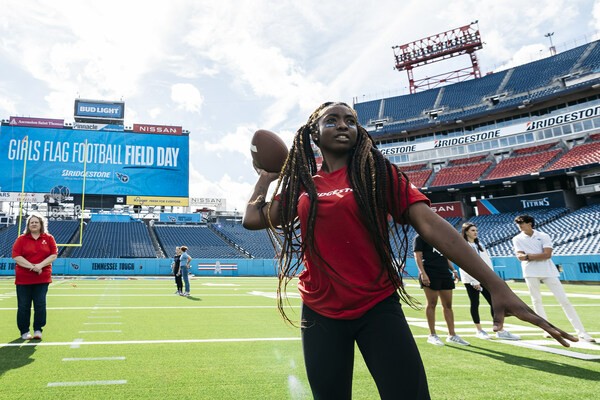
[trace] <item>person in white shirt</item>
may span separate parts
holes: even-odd
[[[492,338],[488,334],[482,327],[479,313],[480,293],[484,297],[490,306],[490,312],[493,319],[494,314],[491,295],[487,289],[481,285],[481,283],[461,268],[460,273],[461,282],[465,285],[470,302],[470,313],[477,330],[476,337],[481,339],[488,340]],[[462,225],[461,233],[463,237],[473,249],[485,262],[492,271],[493,267],[492,261],[487,252],[484,246],[479,239],[477,226],[471,222],[467,222]],[[511,340],[519,340],[520,336],[511,333],[507,330],[503,329],[495,333],[498,339]]]
[[[589,342],[596,342],[585,330],[581,321],[575,309],[568,299],[559,278],[559,272],[552,260],[553,243],[549,235],[534,229],[535,221],[531,215],[519,215],[514,220],[521,232],[512,239],[514,250],[517,257],[521,262],[523,276],[528,287],[534,309],[542,318],[547,319],[543,305],[540,287],[541,282],[546,284],[562,307],[567,317],[576,331],[579,339]]]

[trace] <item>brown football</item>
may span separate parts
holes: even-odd
[[[281,138],[276,134],[267,130],[260,129],[255,132],[251,141],[251,154],[255,168],[264,170],[268,172],[280,172],[288,156],[288,148]]]

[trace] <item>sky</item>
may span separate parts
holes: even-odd
[[[501,1],[381,0],[295,0],[197,0],[101,0],[70,1],[60,0],[0,0],[0,117],[25,116],[73,120],[73,106],[75,98],[125,102],[125,126],[135,123],[181,126],[190,132],[190,197],[226,198],[228,210],[243,211],[257,177],[250,159],[250,140],[257,128],[277,132],[287,143],[316,107],[326,101],[358,102],[409,93],[406,73],[395,70],[393,47],[477,21],[484,45],[477,54],[482,75],[550,56],[548,32],[558,53],[600,38],[600,0],[505,0]],[[452,64],[462,68],[471,65],[467,55],[414,70],[415,79],[446,72]]]

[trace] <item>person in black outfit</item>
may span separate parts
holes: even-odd
[[[175,278],[175,284],[176,282],[177,291],[174,293],[178,295],[183,295],[183,285],[181,271],[180,266],[180,262],[181,248],[176,246],[176,251],[172,265],[172,272]]]
[[[430,332],[427,342],[439,346],[445,345],[439,338],[436,333],[435,322],[435,311],[437,304],[438,298],[441,300],[444,316],[448,330],[448,336],[445,342],[467,346],[470,344],[455,333],[454,316],[452,308],[452,292],[458,279],[458,273],[451,262],[439,251],[424,240],[420,236],[416,236],[413,245],[415,261],[419,270],[419,281],[422,289],[424,290],[427,302],[426,307],[426,315]]]

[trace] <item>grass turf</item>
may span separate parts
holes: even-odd
[[[203,278],[192,278],[192,298],[174,296],[174,285],[170,279],[56,279],[48,293],[48,321],[42,342],[20,340],[15,324],[16,301],[12,279],[0,279],[0,397],[8,399],[155,399],[311,399],[305,374],[298,329],[284,324],[277,311],[273,297],[277,281],[273,278]],[[425,363],[432,399],[591,399],[597,397],[597,385],[600,380],[600,345],[569,348],[572,353],[596,356],[596,360],[584,360],[495,341],[483,341],[473,337],[474,331],[469,315],[466,291],[459,285],[454,293],[454,306],[457,331],[473,345],[466,347],[452,346],[437,347],[426,344],[427,333],[424,312],[404,307]],[[597,285],[564,285],[588,331],[600,339],[600,291]],[[357,351],[353,388],[355,399],[378,399],[376,388],[361,357]],[[507,323],[511,331],[522,335],[524,341],[544,343],[544,348],[559,349],[563,347],[543,338],[540,331],[513,318],[507,318]],[[553,296],[543,296],[550,321],[567,330],[573,330]],[[524,283],[511,283],[511,287],[528,303],[529,299]],[[492,329],[487,306],[483,300],[480,311],[486,327]],[[290,303],[297,310],[300,302],[294,289],[290,287]],[[412,283],[408,291],[424,303],[423,293]],[[445,332],[440,308],[437,314],[440,337]]]

